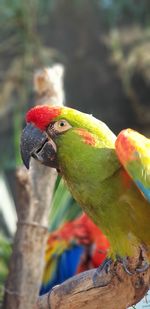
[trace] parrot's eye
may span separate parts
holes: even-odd
[[[48,131],[51,133],[49,134],[53,133],[58,134],[66,131],[72,127],[65,119],[61,119],[54,123],[49,126]]]
[[[53,127],[55,131],[56,130],[58,132],[63,132],[71,128],[71,126],[66,120],[62,119],[63,120],[60,120],[54,123]]]

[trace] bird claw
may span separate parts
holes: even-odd
[[[129,270],[127,266],[127,258],[119,258],[119,260],[121,263],[123,267],[123,268],[127,274],[132,275],[133,275],[137,273],[141,273],[146,271],[150,266],[150,263],[149,265],[146,261],[143,265],[140,266],[142,267],[138,267],[133,271]]]
[[[103,271],[105,271],[107,274],[109,272],[110,266],[113,262],[111,258],[106,258],[102,264],[98,267],[96,271],[99,273]]]
[[[104,262],[97,268],[93,276],[93,283],[95,287],[104,286],[108,284],[111,280],[113,275],[113,269],[110,273],[110,266],[112,265],[113,261],[111,258],[106,258]],[[149,264],[146,262],[142,264],[134,270],[132,271],[128,269],[128,263],[127,258],[122,258],[118,256],[116,257],[116,261],[114,264],[114,272],[116,268],[116,264],[121,263],[124,270],[129,276],[133,275],[137,273],[141,273],[146,271],[150,266],[150,264]],[[101,279],[103,278],[104,272],[108,275],[105,279],[105,281]]]
[[[104,273],[109,274],[110,268],[110,267],[113,262],[111,258],[106,258],[102,264],[97,268],[93,276],[93,282],[95,287],[97,286],[101,286],[101,281],[100,283],[101,279],[100,281],[103,272],[106,272]],[[107,285],[108,283],[111,279],[108,279],[108,282],[106,282]]]
[[[127,258],[122,258],[121,261],[124,271],[129,275],[131,275],[135,274],[135,271],[130,271],[127,266]]]
[[[141,273],[146,271],[150,266],[150,264],[146,262],[142,265],[141,266],[141,267],[137,267],[136,270],[137,273]],[[142,267],[142,266],[143,266],[144,267]]]

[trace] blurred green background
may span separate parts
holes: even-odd
[[[12,240],[15,229],[15,205],[17,205],[15,176],[15,170],[21,163],[19,151],[19,140],[21,131],[24,124],[24,115],[27,109],[34,104],[33,76],[34,70],[57,63],[62,63],[65,68],[64,90],[66,97],[66,104],[94,115],[107,123],[116,134],[123,128],[131,127],[149,136],[150,132],[150,0],[42,0],[23,1],[19,0],[0,0],[0,118],[0,191],[1,195],[0,208],[0,287],[2,287],[4,278],[7,272],[7,264],[11,249],[9,244]],[[60,205],[60,198],[56,199],[57,205]],[[70,197],[65,197],[65,201],[70,201]],[[59,194],[62,195],[61,188]]]

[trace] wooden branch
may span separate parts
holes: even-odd
[[[37,94],[37,96],[36,100],[37,104],[42,104],[59,105],[63,105],[65,100],[65,96],[63,86],[64,68],[61,64],[57,64],[54,66],[49,68],[45,68],[37,71],[34,77],[34,88]]]
[[[130,306],[135,304],[141,300],[149,289],[150,279],[150,268],[145,272],[138,274],[130,275],[126,273],[123,269],[122,265],[119,263],[116,265],[112,264],[110,271],[108,275],[104,270],[99,277],[96,285],[94,284],[93,279],[96,269],[90,270],[75,276],[61,284],[55,287],[51,290],[49,294],[46,294],[38,299],[36,309],[76,309],[80,308],[85,309],[126,309]],[[137,264],[136,258],[133,262]]]
[[[50,208],[50,204],[52,199],[53,191],[57,174],[55,170],[41,165],[32,158],[29,172],[24,168],[20,169],[17,174],[18,190],[18,206],[17,204],[18,220],[17,229],[14,241],[13,252],[10,263],[10,270],[5,289],[5,294],[4,298],[3,309],[16,309],[35,308],[35,303],[38,296],[43,274],[45,248],[48,234],[47,230],[48,224],[48,213]],[[59,92],[63,93],[62,84],[62,76],[59,71],[59,65],[50,69],[45,69],[35,74],[34,81],[36,85],[36,90],[40,96],[41,103],[54,104],[56,100],[58,105],[62,105],[62,97]],[[41,93],[40,82],[42,80],[43,88],[46,84],[44,92]],[[39,100],[37,99],[37,104],[39,104]],[[44,99],[42,100],[42,95]]]

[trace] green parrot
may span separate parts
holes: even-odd
[[[29,168],[30,157],[33,157],[44,165],[56,168],[64,180],[68,188],[75,199],[87,214],[103,232],[110,242],[110,247],[109,256],[114,261],[118,256],[122,258],[133,256],[138,252],[139,248],[144,248],[147,254],[147,265],[149,265],[150,255],[150,205],[149,201],[139,189],[137,181],[130,174],[128,170],[128,166],[121,161],[123,150],[122,137],[125,133],[120,133],[117,139],[110,129],[102,122],[92,116],[67,107],[53,107],[45,106],[37,106],[28,111],[26,117],[27,125],[23,131],[21,141],[21,152],[23,161],[27,168]],[[150,191],[150,160],[147,160],[147,181]],[[124,152],[128,151],[131,147],[128,147],[126,142]],[[150,144],[147,143],[147,152],[150,151]],[[145,269],[141,265],[141,272]],[[149,140],[143,137],[144,141]]]

